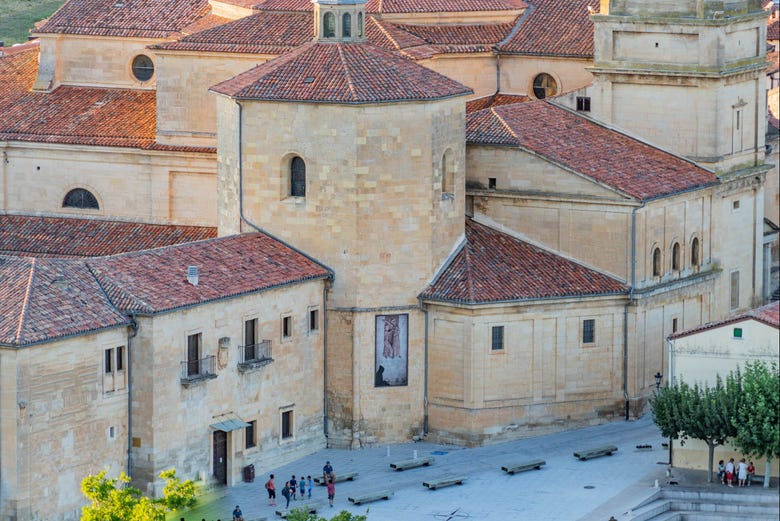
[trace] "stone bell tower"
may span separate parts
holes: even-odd
[[[594,24],[594,90],[592,104],[594,116],[603,121],[614,124],[652,142],[691,159],[719,173],[747,170],[763,166],[766,117],[765,59],[766,17],[759,0],[602,0],[599,14],[592,16]]]

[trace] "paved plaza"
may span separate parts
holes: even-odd
[[[199,506],[190,512],[176,514],[171,519],[191,521],[229,521],[235,504],[239,504],[247,521],[278,518],[273,507],[268,506],[263,485],[270,473],[275,473],[278,490],[292,474],[319,476],[326,460],[331,460],[335,473],[358,472],[356,480],[337,483],[335,508],[328,508],[325,487],[315,485],[312,498],[321,500],[325,506],[318,514],[330,518],[341,510],[357,513],[369,512],[369,521],[389,521],[534,520],[565,521],[608,520],[610,516],[620,517],[654,492],[654,479],[664,480],[669,452],[660,445],[664,440],[647,414],[637,421],[618,421],[608,424],[476,448],[466,448],[422,442],[378,446],[355,451],[330,449],[322,450],[279,468],[258,470],[255,481],[221,489],[205,498]],[[572,455],[575,451],[610,444],[620,449],[612,455],[581,462]],[[349,496],[387,488],[393,491],[392,498],[357,506],[348,501]],[[432,490],[423,487],[422,482],[451,474],[461,474],[469,477],[463,484]],[[501,467],[515,462],[542,458],[547,464],[540,469],[510,475],[502,471]],[[419,458],[432,456],[436,459],[431,466],[399,471],[390,468],[390,463],[414,457],[415,452]],[[637,450],[636,445],[652,445],[652,450]],[[284,505],[284,498],[278,497],[277,503]]]

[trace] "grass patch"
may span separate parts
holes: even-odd
[[[29,31],[37,21],[47,18],[63,4],[65,0],[0,0],[0,40],[7,46],[28,41]]]

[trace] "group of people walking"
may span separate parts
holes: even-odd
[[[750,486],[752,476],[755,475],[755,468],[751,460],[748,464],[743,457],[739,462],[735,464],[734,458],[730,458],[728,462],[724,464],[724,460],[720,460],[718,464],[718,477],[722,484],[732,487],[735,476],[738,483],[738,487]]]
[[[290,479],[286,481],[280,492],[286,501],[285,508],[289,508],[291,500],[312,498],[313,482],[311,475],[300,475],[298,480],[293,474]],[[328,497],[330,506],[333,507],[333,502],[335,495],[335,476],[331,465],[328,460],[323,468],[323,479],[327,486]],[[270,506],[276,506],[276,491],[275,478],[274,474],[270,474],[269,480],[265,483],[265,488],[268,494],[268,501]]]

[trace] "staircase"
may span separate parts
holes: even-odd
[[[778,521],[778,494],[776,489],[772,489],[742,493],[745,489],[730,489],[720,492],[666,488],[662,488],[653,496],[638,506],[621,519],[638,521]]]

